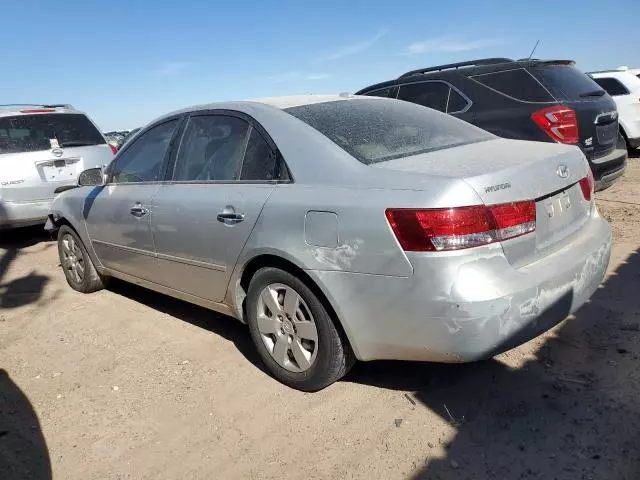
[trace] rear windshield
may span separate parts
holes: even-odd
[[[23,115],[11,117],[0,117],[0,154],[29,152],[53,149],[56,145],[61,148],[105,144],[105,139],[84,114],[52,114],[43,114]]]
[[[590,98],[604,95],[604,91],[593,79],[573,66],[567,65],[554,65],[544,64],[533,67],[529,67],[529,71],[543,83],[558,100],[587,100]]]
[[[286,109],[288,113],[301,120],[320,132],[362,163],[371,164],[428,152],[493,139],[493,135],[472,125],[440,112],[408,102],[371,98],[328,102],[299,106]]]

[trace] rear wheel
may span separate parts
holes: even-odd
[[[327,311],[318,298],[306,284],[292,274],[276,268],[269,268],[260,269],[252,279],[248,289],[246,306],[247,318],[252,339],[264,364],[272,375],[281,382],[295,389],[306,391],[317,391],[338,380],[348,372],[355,360],[348,342],[344,336],[336,327]]]
[[[58,232],[58,248],[60,263],[63,269],[68,284],[75,290],[84,293],[89,293],[97,291],[104,288],[104,283],[94,266],[89,256],[83,243],[75,231],[67,225],[63,225]]]

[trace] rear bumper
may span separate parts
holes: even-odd
[[[626,145],[622,146],[618,146],[614,151],[607,155],[590,161],[590,163],[595,180],[595,191],[602,190],[610,186],[619,177],[624,173],[626,166],[628,155]]]
[[[595,212],[584,227],[557,251],[530,265],[517,269],[508,263],[499,244],[450,255],[408,254],[414,269],[414,275],[408,278],[390,277],[331,271],[309,271],[310,275],[318,281],[340,318],[358,358],[362,360],[389,359],[447,362],[467,362],[489,357],[534,338],[560,322],[584,304],[596,290],[604,277],[609,261],[611,245],[611,230],[606,222]]]
[[[23,202],[4,201],[0,200],[0,229],[12,228],[25,226],[36,225],[45,223],[53,200],[46,200]]]

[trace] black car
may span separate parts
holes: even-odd
[[[502,137],[515,139],[564,143],[579,146],[589,161],[596,181],[596,190],[605,188],[624,172],[628,152],[618,132],[618,116],[616,106],[612,98],[588,76],[576,68],[571,60],[540,60],[536,59],[514,60],[506,58],[488,58],[415,70],[405,73],[398,78],[362,89],[356,94],[396,98],[412,102],[448,113]]]

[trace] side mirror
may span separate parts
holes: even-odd
[[[78,175],[78,186],[101,186],[105,184],[105,177],[103,167],[98,167],[85,170]]]

